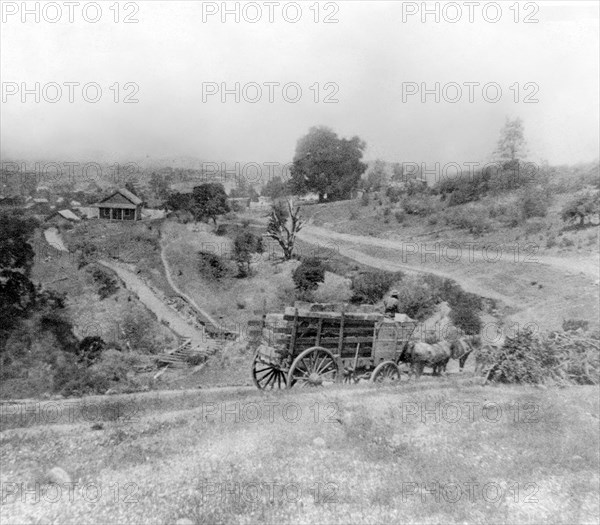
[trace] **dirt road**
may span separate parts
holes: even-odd
[[[598,261],[590,258],[583,260],[544,256],[536,253],[528,246],[487,248],[483,245],[459,246],[454,244],[406,242],[340,233],[308,224],[297,235],[303,241],[332,248],[341,254],[366,265],[383,270],[433,274],[455,280],[467,291],[498,301],[511,309],[507,319],[522,323],[533,322],[546,329],[556,328],[566,318],[588,319],[594,323],[598,323]]]

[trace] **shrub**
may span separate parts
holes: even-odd
[[[556,235],[553,234],[549,236],[546,241],[546,248],[550,248],[554,247],[557,243],[556,239]]]
[[[418,195],[403,198],[402,206],[406,213],[415,215],[424,216],[428,215],[434,212],[436,208],[436,198],[429,195],[416,194]]]
[[[227,235],[228,231],[228,228],[226,224],[219,224],[215,230],[214,233],[219,236],[223,236]]]
[[[399,202],[403,192],[400,188],[391,186],[386,189],[386,196],[389,198],[390,202],[394,204]]]
[[[487,209],[480,205],[467,207],[450,209],[446,214],[446,222],[459,228],[464,229],[475,235],[480,235],[491,230],[491,224],[488,218],[488,213]]]
[[[98,286],[98,294],[102,300],[114,294],[119,288],[116,280],[108,271],[103,268],[99,266],[94,266],[91,271],[94,281]]]
[[[225,259],[212,252],[199,251],[198,256],[199,260],[198,264],[198,268],[201,275],[211,280],[219,280],[229,275],[231,272],[230,268]]]
[[[206,357],[204,355],[200,354],[191,354],[186,357],[186,363],[190,366],[198,366],[206,361]]]
[[[302,292],[308,292],[316,290],[319,284],[325,281],[325,266],[321,260],[315,257],[304,260],[295,270],[292,276],[296,289]]]
[[[545,221],[538,219],[533,219],[527,223],[526,226],[526,233],[529,234],[536,234],[544,230],[546,226],[546,225]]]
[[[360,218],[360,214],[358,210],[353,208],[353,209],[350,210],[350,212],[349,216],[350,220],[356,220]]]
[[[234,242],[233,257],[238,266],[238,277],[245,277],[251,274],[250,262],[251,264],[252,253],[262,253],[263,249],[262,243],[262,239],[249,231],[242,231],[236,235]]]
[[[545,217],[547,214],[550,201],[550,194],[539,187],[537,187],[535,192],[531,191],[525,191],[520,198],[520,203],[521,215],[525,220],[536,217]]]
[[[388,206],[386,206],[383,210],[383,216],[384,218],[388,218],[390,216],[391,212],[391,208]]]
[[[396,221],[400,224],[404,222],[405,218],[405,212],[401,210],[399,210],[394,213]]]
[[[580,329],[584,331],[587,331],[589,327],[589,322],[584,320],[576,319],[568,319],[563,321],[562,326],[563,331],[567,332],[570,331],[575,331]]]
[[[590,221],[592,217],[600,212],[600,191],[584,190],[579,192],[570,200],[565,204],[561,212],[561,217],[564,222],[574,222],[578,220],[580,225],[584,225],[586,218]]]
[[[89,365],[97,360],[101,355],[107,344],[98,336],[87,336],[79,343],[78,350],[79,359]]]
[[[351,302],[356,303],[361,303],[374,304],[383,298],[392,285],[396,282],[402,279],[403,274],[399,272],[395,273],[382,271],[370,271],[359,274],[353,278],[351,287],[353,294],[351,298]]]

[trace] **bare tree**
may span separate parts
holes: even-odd
[[[267,236],[277,241],[283,251],[285,260],[290,260],[292,257],[297,233],[300,231],[304,223],[300,215],[300,205],[294,209],[291,200],[287,200],[287,206],[281,202],[274,204],[271,212],[269,216],[269,222],[267,228]]]

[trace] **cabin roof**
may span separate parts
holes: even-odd
[[[97,205],[106,204],[108,205],[110,200],[114,198],[116,195],[120,195],[129,201],[132,205],[137,206],[142,204],[142,200],[137,196],[128,190],[126,189],[119,189],[111,194],[100,201]],[[115,203],[116,206],[125,207],[122,203]]]

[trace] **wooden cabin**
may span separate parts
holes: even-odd
[[[112,220],[141,220],[142,216],[142,200],[127,189],[119,189],[93,206],[98,208],[98,218]]]

